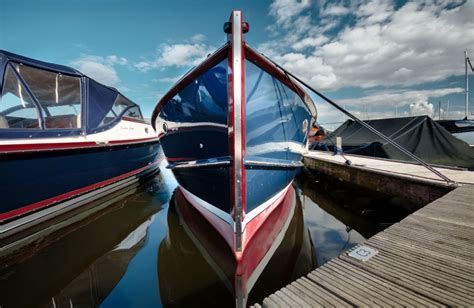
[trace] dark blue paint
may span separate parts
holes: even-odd
[[[178,125],[177,130],[169,130],[162,139],[162,145],[166,156],[173,162],[215,158],[229,155],[228,128],[221,125],[227,123],[227,100],[226,59],[188,85],[164,106],[157,121],[159,126],[166,122],[169,128]],[[269,161],[275,159],[283,163],[289,163],[301,160],[306,141],[306,137],[311,121],[311,115],[301,97],[278,80],[251,62],[246,61],[246,157],[253,157],[262,161]],[[231,212],[230,197],[231,180],[230,175],[230,167],[172,169],[180,185],[202,199],[227,212]],[[247,167],[246,179],[247,213],[279,192],[293,180],[297,168],[284,170],[280,167],[270,166],[271,167],[253,168]],[[306,122],[306,130],[302,124]]]
[[[170,158],[170,162],[185,160],[194,160],[228,156],[228,138],[226,129],[222,129],[204,126],[205,127],[195,127],[191,129],[185,129],[175,132],[170,133],[162,138],[161,141],[166,157]]]
[[[115,177],[140,168],[157,159],[159,142],[144,144],[124,146],[104,147],[97,149],[85,149],[69,151],[61,151],[41,152],[29,154],[5,154],[0,156],[0,169],[2,173],[0,180],[0,195],[2,199],[0,203],[0,214],[80,188]]]
[[[301,161],[302,157],[301,152],[293,152],[289,146],[298,147],[303,151],[306,141],[306,132],[302,129],[304,120],[310,123],[311,116],[309,111],[300,97],[280,81],[251,62],[246,59],[246,83],[245,87],[248,94],[246,104],[246,136],[247,142],[246,157],[254,156],[264,161],[274,159],[290,162],[295,161]],[[295,175],[295,169],[270,168],[246,169],[247,212],[249,212],[279,192],[291,182]]]
[[[231,211],[230,198],[230,176],[228,167],[223,167],[219,168],[200,168],[178,169],[172,170],[179,184],[195,195],[216,207],[228,213]]]

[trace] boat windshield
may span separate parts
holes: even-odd
[[[30,129],[39,128],[39,113],[32,99],[21,82],[17,77],[12,66],[7,66],[4,77],[3,86],[0,99],[0,128],[5,129],[11,128],[16,129]]]
[[[44,119],[44,128],[48,129],[67,128],[81,128],[81,122],[80,117],[81,111],[81,82],[79,77],[70,76],[15,63],[7,66],[2,92],[2,96],[0,106],[0,114],[1,128],[39,128],[39,115],[41,111]],[[33,100],[26,90],[27,86],[39,105],[34,104]],[[17,74],[23,79],[24,83],[18,78]]]
[[[291,140],[301,142],[305,142],[308,125],[311,120],[309,116],[309,112],[304,102],[298,94],[276,78],[247,59],[245,63],[246,73],[246,122],[247,132],[246,136],[247,146],[247,155],[258,156],[279,159],[292,159],[302,153],[294,153],[292,145],[286,141]],[[263,127],[261,123],[267,123]]]
[[[221,62],[202,74],[181,90],[165,105],[160,115],[161,119],[174,122],[212,122],[222,124],[227,124],[227,108],[228,104],[227,97],[227,58]]]

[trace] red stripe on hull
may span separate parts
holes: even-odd
[[[260,213],[247,223],[245,227],[245,231],[243,234],[243,246],[246,247],[253,238],[258,232],[267,219],[272,213],[283,201],[287,197],[288,189],[294,189],[290,186],[285,188],[283,193],[275,202],[271,204],[267,207]]]
[[[257,216],[248,224],[244,233],[244,237],[248,239],[245,243],[243,251],[236,254],[237,262],[236,277],[240,277],[242,282],[240,293],[246,295],[251,291],[246,289],[248,281],[263,259],[269,252],[272,245],[288,219],[292,206],[294,206],[295,194],[294,188],[291,185],[289,190],[284,194],[284,198],[278,200],[273,204],[269,206],[268,211],[264,211]]]
[[[289,186],[282,195],[282,196],[251,220],[247,224],[243,233],[244,240],[241,252],[237,252],[234,240],[234,231],[231,225],[197,203],[190,198],[186,198],[185,194],[178,188],[176,194],[176,204],[179,208],[184,220],[196,236],[203,242],[208,243],[209,252],[212,256],[212,250],[217,248],[212,246],[209,239],[212,235],[199,231],[203,228],[200,226],[202,219],[214,228],[223,240],[227,243],[231,250],[234,260],[227,260],[235,264],[234,278],[239,277],[241,284],[234,283],[235,292],[240,292],[246,299],[249,292],[246,288],[249,279],[256,270],[264,258],[269,254],[272,247],[279,234],[283,231],[283,227],[290,217],[291,210],[295,203],[295,191],[293,187]],[[202,217],[194,217],[190,208],[191,205]]]
[[[142,172],[157,166],[160,161],[157,161],[144,167],[135,170],[110,179],[90,185],[68,192],[60,195],[37,202],[14,210],[4,213],[0,214],[0,222],[14,217],[19,216],[44,208],[53,204],[61,202],[71,198],[75,196],[83,194],[93,190],[113,183],[121,180],[138,174]]]

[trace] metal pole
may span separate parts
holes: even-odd
[[[469,94],[468,75],[468,61],[467,50],[465,50],[465,118],[467,121],[468,115],[468,99]]]
[[[441,120],[441,101],[439,101],[438,108],[438,119]]]
[[[324,95],[310,86],[299,78],[282,67],[269,58],[262,54],[266,59],[270,61],[288,75],[292,77],[320,97],[337,109],[355,121],[393,146],[400,151],[416,161],[432,172],[445,181],[449,184],[455,184],[455,182],[450,179],[418,157],[401,146],[371,126],[364,122],[359,119],[351,113],[346,110]]]
[[[449,120],[450,119],[449,112],[450,102],[448,98],[447,104],[446,119]]]

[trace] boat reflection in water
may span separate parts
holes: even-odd
[[[213,230],[213,226],[193,207],[185,197],[180,189],[177,189],[170,202],[168,217],[168,234],[166,239],[160,244],[158,258],[158,274],[161,300],[164,306],[189,306],[193,305],[235,306],[233,281],[236,272],[243,270],[239,266],[246,266],[246,263],[237,263],[233,252],[223,238]],[[291,209],[291,214],[282,236],[281,243],[269,257],[264,268],[260,269],[261,273],[253,284],[253,288],[248,297],[248,304],[260,302],[263,298],[299,277],[306,274],[316,267],[314,252],[308,230],[304,222],[300,196],[299,198],[291,185],[285,201],[289,204]],[[254,261],[244,257],[243,260]]]
[[[128,271],[131,262],[139,251],[143,250],[149,228],[159,216],[154,214],[161,212],[166,216],[166,211],[161,211],[171,195],[160,174],[151,181],[140,186],[128,187],[88,205],[88,209],[106,208],[89,216],[85,219],[77,221],[76,217],[84,217],[85,213],[78,213],[59,231],[55,230],[56,226],[50,226],[53,230],[48,234],[37,239],[30,244],[9,254],[5,254],[4,247],[0,247],[0,307],[71,307],[75,306],[88,307],[96,307],[109,297]],[[29,290],[26,296],[24,293],[25,286]],[[159,295],[152,294],[157,297],[159,303]],[[145,296],[150,292],[144,292]]]
[[[41,237],[7,255],[5,245],[0,244],[0,307],[69,307],[73,306],[92,307],[118,307],[205,306],[235,306],[233,277],[240,268],[231,248],[217,232],[212,232],[214,227],[195,209],[177,188],[170,170],[162,168],[160,173],[149,183],[121,190],[83,208],[93,209],[103,207],[101,211],[96,211],[85,219],[80,219],[82,212],[67,219],[69,223],[58,232],[59,223],[43,229]],[[248,296],[248,304],[261,303],[263,298],[364,240],[384,228],[380,224],[392,223],[402,218],[402,214],[393,213],[393,220],[387,220],[386,214],[390,213],[388,201],[378,198],[372,200],[330,183],[323,183],[307,177],[289,186],[287,203],[290,209],[289,223],[283,230],[281,242],[271,254]]]

